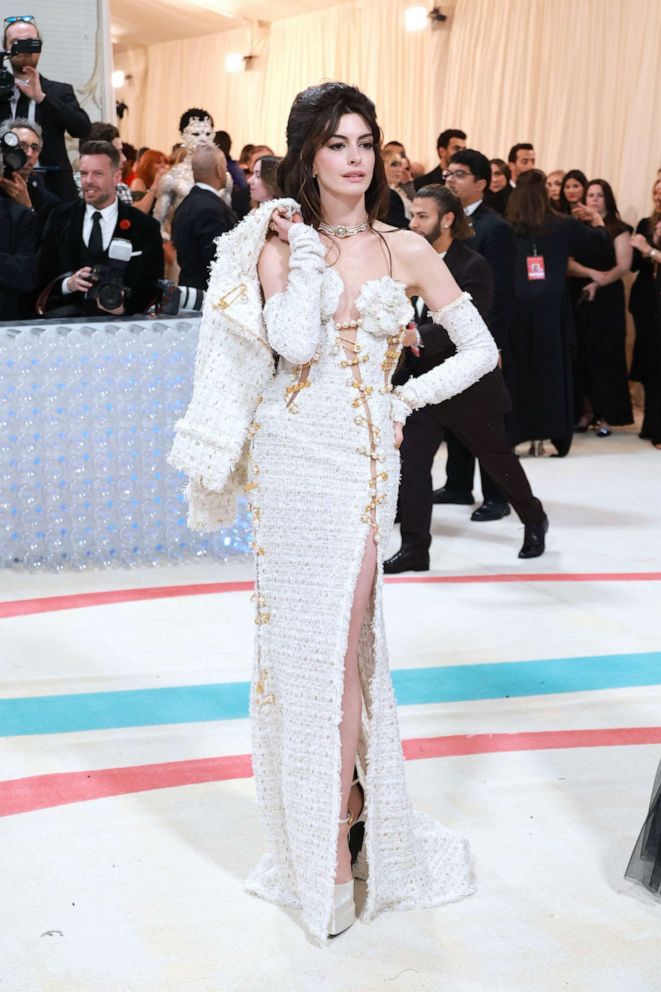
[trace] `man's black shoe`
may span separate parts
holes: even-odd
[[[384,562],[383,568],[384,574],[395,574],[407,571],[428,571],[430,565],[428,552],[424,552],[413,550],[408,550],[401,548],[398,552]]]
[[[524,540],[518,556],[519,558],[526,559],[541,556],[545,550],[545,536],[549,527],[549,522],[546,514],[542,522],[533,524],[526,524],[524,528]]]
[[[477,522],[483,522],[499,520],[511,513],[511,509],[508,503],[502,503],[489,500],[485,500],[482,505],[471,514],[471,520]]]
[[[471,492],[460,492],[449,490],[446,486],[433,491],[433,504],[446,504],[473,505],[475,501]]]

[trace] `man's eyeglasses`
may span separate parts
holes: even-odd
[[[455,170],[446,170],[443,174],[443,178],[447,181],[449,178],[463,180],[465,177],[474,175],[469,171],[464,170],[460,169]]]
[[[35,19],[33,15],[18,15],[12,16],[5,17],[4,22],[5,26],[21,22],[29,23],[33,23]]]
[[[26,153],[30,151],[37,153],[41,152],[41,147],[39,144],[35,143],[20,142],[19,147]]]

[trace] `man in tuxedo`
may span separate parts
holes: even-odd
[[[447,129],[439,134],[437,141],[437,152],[439,160],[439,165],[429,172],[421,176],[414,181],[415,190],[431,184],[445,184],[444,174],[454,153],[466,147],[467,134],[460,129]]]
[[[534,169],[536,161],[534,148],[532,143],[525,142],[513,145],[509,152],[508,159],[511,174],[510,185],[512,188],[516,187],[519,176],[523,173]]]
[[[35,175],[34,171],[43,147],[42,131],[40,125],[25,119],[6,120],[0,127],[0,138],[11,129],[19,139],[20,147],[26,156],[25,165],[17,172],[13,172],[11,176],[0,178],[0,187],[7,197],[36,213],[39,223],[40,231],[43,231],[51,210],[57,204],[61,202],[59,198],[47,190],[40,175]]]
[[[179,284],[204,290],[208,287],[209,269],[216,252],[215,239],[235,226],[236,219],[232,211],[220,197],[220,192],[225,188],[227,169],[226,156],[216,145],[202,145],[193,152],[191,162],[193,172],[194,186],[175,212],[172,224],[172,240],[176,249],[178,263],[180,267]]]
[[[59,204],[51,212],[42,241],[39,257],[39,284],[44,305],[48,308],[47,316],[98,316],[103,313],[118,315],[144,312],[154,300],[158,280],[163,278],[164,262],[160,227],[153,218],[118,200],[115,188],[121,174],[118,151],[107,142],[90,142],[83,145],[80,166],[83,201]],[[111,245],[117,238],[130,243],[131,256],[122,274],[123,298],[121,305],[113,309],[103,308],[98,300],[86,298],[86,294],[92,287],[93,266],[107,264],[112,256]]]
[[[497,213],[484,204],[484,194],[490,183],[491,171],[489,160],[480,152],[466,148],[453,154],[446,174],[447,186],[460,200],[473,235],[466,243],[468,247],[482,255],[490,265],[494,281],[493,300],[485,319],[500,351],[500,364],[508,387],[512,381],[512,353],[510,337],[513,309],[515,247],[513,233],[508,223]],[[474,502],[472,493],[475,464],[475,456],[451,431],[446,438],[448,447],[447,478],[445,486],[435,492],[434,499],[435,503],[455,503],[469,506]],[[510,506],[504,493],[481,465],[483,504],[470,515],[474,522],[485,522],[500,519],[510,513]]]
[[[10,60],[15,82],[14,92],[8,100],[0,101],[0,119],[17,118],[28,119],[41,125],[43,133],[43,147],[40,157],[40,165],[53,168],[46,173],[45,186],[55,195],[64,200],[75,200],[77,196],[72,170],[65,143],[65,132],[76,138],[86,138],[91,125],[88,114],[80,107],[70,84],[48,80],[37,71],[40,53],[15,55]],[[9,52],[15,41],[39,37],[36,23],[29,14],[15,20],[5,19],[4,48]]]
[[[448,428],[477,456],[503,488],[524,525],[524,541],[519,553],[520,558],[536,557],[544,553],[547,522],[541,502],[534,497],[522,467],[505,438],[504,413],[512,404],[500,369],[496,368],[460,394],[439,404],[415,410],[407,419],[401,451],[401,480],[399,496],[399,514],[402,544],[400,550],[384,563],[384,573],[391,574],[409,570],[428,571],[433,500],[431,471],[434,458]],[[442,257],[460,288],[471,295],[478,310],[484,318],[491,306],[493,295],[493,276],[489,264],[483,257],[466,246],[470,231],[459,200],[446,188],[433,186],[421,189],[413,202],[413,213],[410,228],[425,237]],[[395,383],[400,384],[411,376],[423,375],[452,356],[456,350],[445,330],[433,322],[423,300],[417,299],[415,303],[417,327],[409,327],[405,341],[408,346],[404,366],[396,372]]]

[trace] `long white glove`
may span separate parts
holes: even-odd
[[[321,333],[321,288],[325,265],[325,249],[316,231],[307,225],[296,223],[289,228],[290,257],[287,289],[269,298],[264,307],[264,317],[269,343],[276,352],[294,365],[303,365],[312,359],[318,350]]]
[[[442,309],[431,313],[432,321],[444,327],[457,349],[456,354],[420,377],[410,379],[402,386],[395,389],[393,395],[393,418],[403,423],[408,413],[423,406],[442,402],[462,392],[496,367],[498,360],[498,349],[486,325],[472,302],[469,294],[465,293]]]

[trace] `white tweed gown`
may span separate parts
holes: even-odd
[[[305,926],[316,939],[325,940],[333,895],[340,802],[340,733],[343,668],[354,591],[367,540],[389,534],[395,514],[399,474],[399,453],[394,447],[393,420],[399,402],[390,391],[390,380],[401,346],[401,333],[413,311],[401,284],[388,277],[365,283],[354,305],[361,321],[356,333],[356,352],[339,342],[334,317],[343,288],[339,274],[323,265],[323,247],[312,229],[295,225],[288,291],[267,301],[264,313],[269,340],[281,357],[276,374],[265,389],[253,423],[249,497],[253,511],[256,564],[257,648],[251,703],[254,772],[259,805],[269,850],[248,880],[247,890],[272,901],[299,907]],[[360,640],[359,662],[364,700],[360,761],[367,811],[365,845],[369,871],[363,921],[385,910],[430,907],[461,898],[473,891],[467,843],[424,814],[413,812],[407,793],[396,706],[389,672],[382,603],[382,544],[378,544],[375,586]],[[462,362],[447,393],[457,393],[489,369]]]

